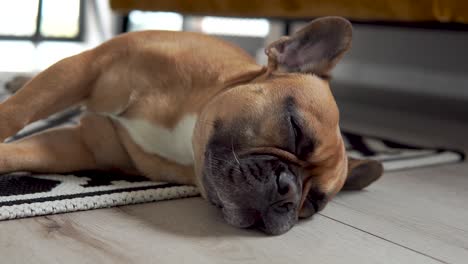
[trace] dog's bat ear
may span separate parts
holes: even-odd
[[[350,22],[343,18],[337,17],[325,17],[314,20],[296,33],[289,37],[285,36],[270,44],[265,51],[269,59],[269,67],[273,70],[277,70],[289,72],[312,73],[321,76],[327,76],[329,72],[351,46],[352,34],[352,27]]]
[[[373,160],[363,160],[351,158],[348,158],[348,173],[347,178],[344,185],[342,189],[345,190],[360,190],[368,186],[375,181],[380,178],[383,172],[383,168],[381,163],[377,161]]]

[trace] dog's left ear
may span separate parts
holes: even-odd
[[[350,158],[348,158],[348,173],[347,178],[344,185],[342,189],[345,190],[360,190],[368,186],[375,181],[380,178],[383,173],[383,167],[381,163],[377,161],[373,160],[365,160]]]
[[[343,18],[337,17],[324,17],[312,21],[301,30],[289,37],[285,36],[270,44],[265,51],[269,59],[268,65],[271,70],[277,70],[289,72],[309,73],[321,76],[327,76],[329,72],[335,65],[346,51],[350,48],[352,37],[352,27],[350,22]]]

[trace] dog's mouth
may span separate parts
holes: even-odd
[[[239,228],[259,229],[267,234],[276,235],[281,234],[289,230],[298,220],[298,208],[301,198],[301,180],[291,171],[286,163],[274,156],[258,155],[247,157],[243,155],[234,160],[229,160],[225,158],[213,158],[211,154],[207,154],[207,165],[204,169],[204,184],[207,200],[220,209],[226,222]]]
[[[287,214],[279,213],[269,210],[265,212],[261,212],[256,210],[248,209],[229,209],[221,206],[222,213],[224,218],[226,222],[233,226],[240,228],[247,229],[254,229],[259,230],[267,234],[272,235],[279,235],[284,233],[291,229],[295,224],[298,220],[295,213],[289,213]]]

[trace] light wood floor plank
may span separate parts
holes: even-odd
[[[464,164],[386,174],[384,178],[366,191],[342,193],[332,201],[322,214],[393,242],[449,263],[466,263],[468,256],[468,195],[466,188],[468,184],[468,177],[461,172],[468,170],[468,166]]]
[[[363,192],[350,192],[340,194],[325,210],[322,214],[393,242],[450,263],[467,263],[468,257],[468,162],[462,163],[416,169],[385,174],[383,178]],[[363,105],[349,104],[342,104],[343,127],[358,132],[406,141],[410,143],[436,147],[444,146],[468,152],[468,141],[466,137],[468,133],[468,122],[464,123],[446,119],[436,119],[412,113],[405,113],[394,110],[380,109]]]
[[[180,200],[123,207],[119,209],[107,209],[4,222],[0,222],[0,257],[10,263],[174,263],[390,263],[440,263],[438,261],[321,216],[314,217],[313,221],[304,221],[285,235],[270,237],[253,230],[241,230],[231,227],[222,220],[218,211],[200,198],[193,198]]]

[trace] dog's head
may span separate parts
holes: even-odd
[[[225,220],[238,227],[256,226],[271,234],[281,234],[290,229],[300,217],[308,217],[321,210],[327,203],[345,184],[354,188],[365,187],[381,175],[381,167],[372,162],[350,166],[339,128],[339,112],[329,87],[326,76],[350,46],[352,31],[351,23],[341,18],[330,17],[315,20],[291,37],[284,37],[268,46],[266,50],[269,60],[267,73],[247,84],[237,86],[217,96],[206,106],[197,123],[194,136],[195,165],[202,192],[207,199],[222,208]],[[361,173],[348,172],[348,166]]]

